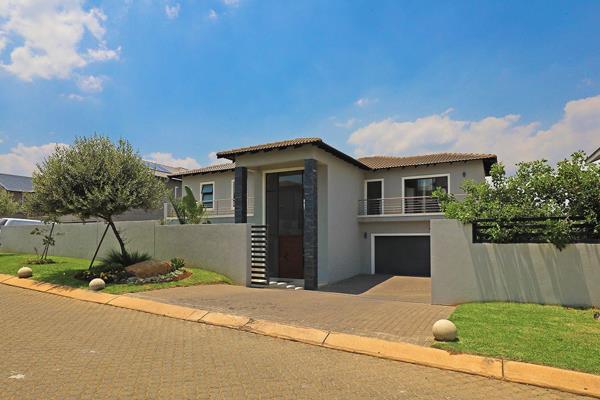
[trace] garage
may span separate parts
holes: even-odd
[[[384,235],[372,235],[372,269],[374,273],[379,274],[427,277],[431,276],[430,253],[430,235],[401,235],[388,234]]]

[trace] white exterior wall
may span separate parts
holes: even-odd
[[[459,194],[465,193],[459,188],[465,179],[470,179],[476,181],[481,181],[485,180],[484,164],[482,160],[476,160],[472,161],[448,163],[427,166],[422,166],[398,168],[368,172],[365,173],[365,179],[384,179],[384,198],[397,197],[404,197],[402,183],[404,178],[408,178],[435,175],[450,175],[449,184],[450,193]],[[361,198],[364,198],[364,183]]]
[[[140,221],[138,222],[117,222],[116,226],[126,243],[129,251],[139,251],[161,260],[169,260],[174,257],[184,258],[189,266],[195,266],[221,273],[229,277],[236,283],[246,285],[249,279],[250,247],[250,224],[176,225],[159,225],[153,221]],[[54,234],[56,245],[49,250],[49,256],[64,256],[91,259],[106,227],[105,223],[89,223],[85,224],[56,224]],[[42,252],[41,236],[31,236],[32,226],[4,226],[0,233],[0,252],[31,253]],[[111,229],[109,229],[100,249],[99,258],[111,250],[119,250],[118,244]],[[37,226],[47,231],[49,226]]]
[[[469,302],[494,301],[505,301],[589,307],[600,306],[600,244],[571,244],[561,251],[551,244],[508,244],[472,243],[472,227],[453,220],[436,220],[431,223],[432,302],[436,304],[457,304]]]

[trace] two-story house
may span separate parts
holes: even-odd
[[[317,138],[300,138],[219,152],[217,156],[233,162],[187,171],[174,175],[190,188],[207,209],[211,223],[249,223],[268,226],[267,247],[269,274],[273,279],[287,281],[312,289],[360,274],[388,274],[418,276],[430,276],[429,225],[432,218],[443,218],[438,202],[430,194],[438,187],[460,196],[463,179],[484,180],[496,158],[494,154],[443,153],[406,157],[379,156],[354,158],[336,149]]]

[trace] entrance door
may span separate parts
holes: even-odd
[[[271,173],[266,175],[266,219],[269,235],[269,257],[271,272],[271,276],[280,278],[299,279],[304,279],[303,248],[303,171],[294,171],[292,172]]]

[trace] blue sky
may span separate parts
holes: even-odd
[[[26,174],[53,143],[70,143],[75,136],[102,133],[114,138],[126,137],[145,157],[188,166],[209,164],[211,151],[299,136],[318,136],[352,155],[383,153],[405,155],[438,151],[473,151],[497,153],[506,163],[535,158],[559,159],[580,148],[592,152],[600,143],[600,2],[594,1],[429,1],[260,1],[256,0],[153,1],[10,0],[0,7],[0,125],[0,170]]]

